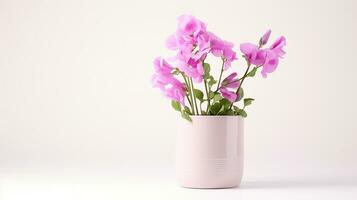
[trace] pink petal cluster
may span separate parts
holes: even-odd
[[[280,60],[286,52],[282,49],[286,46],[286,40],[284,36],[280,36],[271,46],[265,47],[269,40],[271,34],[271,30],[267,30],[260,39],[258,44],[248,43],[241,43],[240,50],[247,61],[247,68],[245,73],[240,79],[235,71],[221,81],[224,71],[230,68],[232,64],[237,58],[236,52],[233,50],[234,44],[220,38],[213,33],[208,31],[206,24],[193,16],[189,15],[183,15],[178,18],[177,28],[175,32],[167,38],[166,43],[167,48],[174,51],[174,56],[166,60],[160,57],[156,58],[154,61],[155,72],[152,78],[153,86],[159,88],[165,96],[172,100],[176,101],[185,106],[185,99],[187,96],[190,108],[178,109],[177,105],[173,104],[174,109],[180,111],[182,115],[189,119],[186,115],[213,114],[213,110],[211,110],[210,97],[212,93],[215,95],[219,94],[227,101],[231,102],[230,106],[227,110],[226,105],[223,114],[228,113],[227,111],[234,111],[233,104],[241,100],[240,92],[238,92],[245,78],[253,76],[258,68],[262,67],[261,74],[265,79],[268,73],[275,72]],[[222,70],[220,70],[219,79],[216,90],[212,90],[212,86],[216,84],[215,80],[209,66],[205,60],[210,55],[222,59],[223,63]],[[196,83],[201,83],[205,77],[204,83],[206,94],[202,96],[202,91],[196,87]],[[204,103],[208,106],[205,112],[198,108],[196,100],[198,101],[200,107]],[[182,81],[176,79],[176,75],[182,75]],[[255,66],[254,71],[249,71],[251,64]],[[191,83],[193,79],[195,84]],[[222,104],[226,102],[218,102]]]
[[[233,50],[234,44],[232,43],[221,39],[212,33],[209,33],[210,37],[210,45],[211,51],[214,56],[223,58],[225,60],[224,67],[225,70],[229,68],[230,67],[232,62],[237,59],[235,50],[234,52]]]
[[[235,92],[239,86],[240,84],[240,82],[238,78],[237,77],[237,72],[236,74],[235,72],[231,74],[222,81],[222,86],[221,84],[220,92],[223,97],[227,99],[232,103],[237,101],[238,100],[238,96]],[[231,89],[233,90],[228,90]]]
[[[263,36],[260,40],[260,46],[250,43],[244,43],[240,45],[240,49],[241,51],[245,56],[249,63],[254,65],[261,66],[263,68],[261,72],[262,76],[265,78],[267,77],[267,73],[271,73],[275,71],[277,67],[279,62],[279,58],[283,58],[282,57],[285,53],[286,52],[282,49],[286,44],[286,40],[284,36],[279,37],[269,48],[262,49],[259,47],[265,44],[266,44],[269,38],[271,30],[268,30]]]
[[[179,102],[183,105],[185,104],[185,100],[186,90],[185,85],[175,78],[172,73],[173,67],[167,63],[164,59],[160,58],[155,58],[154,63],[155,73],[152,78],[153,86],[159,88],[163,93],[166,96],[170,99]]]
[[[182,71],[188,76],[194,79],[195,82],[201,82],[203,78],[204,72],[202,62],[206,57],[208,53],[212,53],[215,56],[220,57],[225,60],[224,70],[230,67],[232,62],[237,59],[236,54],[233,50],[233,43],[228,42],[221,39],[212,33],[206,30],[206,25],[201,21],[194,17],[190,15],[183,15],[178,18],[178,26],[176,32],[167,39],[166,44],[167,47],[172,50],[176,50],[177,52],[176,56],[172,59],[181,71]]]

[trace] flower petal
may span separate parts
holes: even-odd
[[[220,91],[222,96],[226,99],[233,103],[234,102],[236,101],[238,96],[235,92],[229,91],[229,90],[225,88],[221,88]]]

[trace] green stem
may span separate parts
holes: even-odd
[[[191,102],[188,94],[186,94],[186,98],[188,99],[189,104],[191,108],[192,111],[192,102]]]
[[[251,65],[252,64],[248,63],[248,66],[242,78],[241,77],[242,80],[236,92],[237,96],[238,94],[238,93],[245,79],[246,78]],[[229,108],[230,110],[232,108],[233,104],[232,102]]]
[[[195,112],[194,100],[194,96],[192,88],[190,81],[190,78],[188,78],[188,84],[191,98],[192,104],[192,114],[195,115],[195,114],[196,110]]]
[[[260,66],[256,66],[251,70],[252,72],[255,68],[258,69],[264,65],[258,65]],[[237,80],[240,81],[244,78],[242,77]]]
[[[207,105],[206,112],[207,114],[210,107],[210,100],[209,93],[207,85],[207,81],[205,80],[204,79],[204,84],[207,97],[208,104]]]
[[[192,93],[191,90],[189,83],[186,78],[185,74],[182,72],[179,73],[182,75],[182,76],[187,87],[188,93],[188,95],[186,95],[187,98],[191,108],[193,114],[194,114],[194,110],[193,103],[190,99]]]
[[[196,114],[199,115],[197,103],[196,96],[195,98],[194,94],[193,90],[194,92],[194,87],[193,83],[192,78],[189,78],[192,89],[193,99],[194,99],[194,103],[196,110]]]
[[[219,80],[217,86],[217,88],[215,92],[217,92],[220,86],[222,76],[224,69],[224,62],[225,64],[224,59],[222,59],[222,65],[220,73]]]

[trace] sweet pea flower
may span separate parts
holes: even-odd
[[[286,44],[286,40],[284,36],[280,36],[270,47],[270,49],[274,51],[281,59],[283,55],[285,55],[286,52],[282,49]]]
[[[182,35],[181,33],[177,32],[176,33],[168,37],[166,41],[166,45],[168,49],[173,50],[178,50],[186,52],[191,52],[194,47],[194,43],[195,43],[194,39],[188,36]]]
[[[249,43],[242,43],[240,47],[241,51],[245,56],[249,63],[250,63],[257,66],[262,66],[263,69],[262,69],[261,73],[264,78],[268,77],[267,76],[267,72],[268,73],[274,72],[277,67],[278,63],[278,54],[274,51],[270,49],[261,49],[256,45]]]
[[[267,73],[271,73],[275,71],[277,67],[279,62],[279,58],[277,54],[273,51],[268,49],[269,50],[265,50],[266,54],[266,58],[264,63],[262,67],[263,67],[262,71],[261,72],[262,76],[265,78],[267,77]]]
[[[196,82],[201,82],[203,78],[203,67],[202,62],[206,57],[210,50],[209,47],[209,36],[206,31],[206,25],[202,22],[194,17],[190,15],[183,15],[178,18],[178,27],[176,32],[167,39],[166,44],[167,47],[172,50],[178,50],[178,51],[175,57],[171,59],[178,67],[182,71],[188,76],[192,78]]]
[[[197,36],[200,32],[201,31],[205,31],[206,29],[206,25],[201,21],[197,19],[193,16],[189,15],[181,15],[178,19],[178,31],[179,31],[185,35],[190,35]]]
[[[180,102],[183,106],[185,104],[185,100],[186,90],[185,85],[178,80],[173,76],[171,72],[173,68],[173,67],[168,64],[164,59],[160,58],[156,58],[154,61],[154,65],[155,73],[152,78],[152,80],[153,86],[159,88],[163,93],[166,96],[170,99],[173,100]]]
[[[240,83],[238,78],[235,77],[237,77],[237,73],[234,72],[225,78],[222,82],[221,86],[219,90],[222,96],[227,99],[231,102],[233,102],[237,101],[237,98],[238,96],[234,91],[239,87]],[[235,90],[233,91],[227,90],[229,89],[227,88],[231,89]]]
[[[271,73],[275,71],[277,67],[279,62],[279,58],[283,58],[282,56],[286,53],[283,49],[283,48],[286,44],[286,40],[284,36],[281,36],[269,47],[270,48],[265,50],[266,54],[266,57],[265,62],[263,66],[263,68],[261,72],[262,75],[265,79],[267,77],[267,73]]]
[[[236,102],[238,98],[238,96],[235,92],[231,91],[230,91],[226,88],[222,87],[224,88],[220,88],[220,92],[223,97],[233,103],[234,102]]]
[[[224,65],[224,70],[228,69],[231,65],[231,61],[232,62],[237,59],[236,57],[236,53],[233,49],[234,44],[230,42],[220,39],[219,37],[214,34],[209,32],[210,38],[210,48],[211,52],[214,56],[223,58],[225,62]]]
[[[211,93],[218,94],[230,106],[225,105],[223,111],[218,113],[225,114],[232,113],[235,109],[234,104],[240,101],[242,97],[239,90],[245,78],[252,75],[259,67],[262,76],[266,78],[268,74],[273,72],[277,69],[280,59],[284,57],[285,52],[283,49],[286,44],[285,36],[281,36],[274,41],[271,46],[266,45],[271,37],[271,31],[269,28],[261,37],[258,44],[254,43],[244,43],[240,44],[239,48],[247,62],[247,68],[244,76],[240,79],[235,71],[227,76],[222,72],[231,67],[232,62],[238,59],[234,48],[234,44],[220,38],[213,33],[208,31],[205,23],[191,15],[183,15],[177,18],[177,27],[174,33],[167,38],[166,43],[167,48],[174,51],[173,56],[166,59],[159,57],[154,60],[154,66],[155,72],[152,78],[153,86],[159,88],[166,97],[179,103],[185,106],[185,97],[189,98],[189,111],[185,108],[181,114],[187,120],[192,121],[188,115],[204,115],[217,114],[211,105],[216,103],[216,98],[211,102]],[[205,71],[204,64],[211,60],[206,58],[211,54],[224,62],[219,77],[218,85],[216,90],[212,90],[212,84],[216,84],[212,76],[216,73],[209,73],[205,78]],[[197,86],[196,83],[201,83],[206,77],[205,84],[206,94],[201,95],[203,83]],[[177,79],[175,75],[183,75],[184,83]],[[192,86],[188,87],[185,83],[191,85],[192,81],[196,82]],[[245,116],[243,112],[234,114]],[[250,71],[251,67],[254,67],[254,71]],[[245,106],[250,104],[244,101]],[[212,70],[206,69],[215,72],[212,65]],[[177,111],[177,105],[173,105]],[[201,108],[206,105],[206,109]],[[209,84],[209,88],[207,85],[207,80]],[[196,99],[199,100],[197,105]],[[203,103],[206,99],[208,101]]]
[[[249,62],[250,63],[254,65],[260,65],[264,64],[266,55],[266,51],[261,49],[256,45],[251,43],[244,43],[240,45],[240,49],[241,51],[245,56],[245,57]]]
[[[174,100],[182,104],[183,105],[185,105],[185,101],[186,89],[183,83],[180,82],[172,76],[171,77],[167,76],[161,76],[158,74],[154,74],[152,79],[153,85],[154,87],[158,87],[162,92],[165,96],[172,100]]]
[[[160,74],[171,74],[171,72],[173,69],[173,67],[165,60],[160,57],[159,57],[154,60],[154,66],[155,72],[159,73]]]
[[[265,44],[268,42],[271,32],[270,28],[269,30],[266,31],[266,32],[261,38],[259,42],[260,46],[266,45]]]
[[[222,86],[220,86],[226,88],[237,89],[239,87],[240,83],[238,78],[235,77],[237,77],[237,73],[233,72],[235,73],[233,73],[228,76],[222,81]]]
[[[188,76],[192,78],[197,83],[198,83],[202,82],[203,78],[204,72],[202,61],[201,59],[195,59],[189,55],[188,55],[183,52],[179,52],[175,57],[171,58],[172,61],[176,63],[177,67],[182,71]]]
[[[210,53],[218,57],[221,57],[224,61],[224,70],[228,69],[233,61],[237,59],[236,54],[232,49],[234,44],[221,39],[212,33],[207,31],[206,30],[206,25],[201,21],[194,17],[190,15],[183,15],[178,18],[178,24],[176,32],[167,39],[166,44],[167,47],[172,50],[177,50],[177,53],[175,57],[171,59],[180,70],[184,72],[187,76],[191,77],[196,82],[200,83],[203,79],[204,72],[202,64],[203,61],[207,56]]]
[[[206,25],[201,21],[190,15],[183,15],[178,18],[178,25],[177,30],[174,35],[169,36],[166,42],[166,45],[169,49],[174,50],[179,50],[187,52],[191,52],[198,40],[202,40],[201,36],[198,36],[202,34],[200,33],[205,33],[206,31]]]
[[[277,67],[279,62],[279,58],[283,58],[282,57],[285,53],[286,52],[282,49],[286,44],[286,40],[284,36],[280,36],[269,48],[265,49],[260,49],[257,45],[250,43],[244,43],[240,45],[240,49],[241,51],[245,56],[249,63],[258,66],[262,66],[263,70],[262,68],[261,74],[265,79],[267,77],[267,73],[271,73],[275,71]],[[261,47],[263,43],[265,44],[268,40],[271,32],[269,29],[263,36],[260,41]]]
[[[185,105],[185,100],[186,90],[184,84],[175,79],[176,80],[167,85],[165,89],[165,93],[164,93],[169,99],[174,100],[178,102],[183,105]]]

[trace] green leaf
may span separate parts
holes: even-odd
[[[210,65],[208,63],[204,63],[203,65],[204,71],[204,79],[209,79],[210,77]]]
[[[209,91],[209,99],[213,99],[215,95],[215,93],[211,91],[210,93]]]
[[[231,104],[231,102],[226,99],[222,99],[221,98],[220,103],[223,105],[224,109],[229,109],[229,108]]]
[[[217,103],[213,104],[210,108],[211,113],[213,114],[217,114],[220,110],[222,107],[222,103],[221,105],[218,101]]]
[[[171,104],[173,108],[177,111],[181,111],[181,104],[179,102],[175,101],[171,101]]]
[[[189,113],[187,114],[191,115],[191,112],[189,107],[187,106],[184,107],[184,112]]]
[[[244,110],[237,107],[234,107],[234,111],[236,115],[239,115],[243,117],[247,117],[247,114]]]
[[[239,113],[238,114],[243,117],[245,117],[243,118],[247,117],[247,112],[246,114],[245,110],[241,109]]]
[[[233,106],[233,110],[235,114],[239,114],[238,113],[240,109],[239,107],[235,106]]]
[[[211,76],[207,79],[209,79],[208,84],[210,88],[215,84],[218,82],[213,78],[215,77]]]
[[[194,89],[194,91],[193,92],[195,97],[201,101],[203,101],[203,96],[204,96],[203,92],[198,89]]]
[[[228,110],[223,114],[228,115],[234,115],[235,114],[233,110]]]
[[[240,101],[244,96],[244,91],[242,87],[240,87],[238,91],[239,97],[240,98],[236,101]]]
[[[255,100],[252,98],[245,98],[244,101],[244,106],[252,105],[250,104]]]
[[[256,73],[258,68],[256,67],[255,67],[246,75],[249,77],[254,77]]]
[[[214,102],[222,100],[223,98],[220,94],[216,93],[213,97],[213,100]]]
[[[182,117],[190,122],[192,122],[192,120],[190,116],[187,112],[183,111],[182,110],[181,115]]]
[[[225,106],[222,105],[222,106],[218,112],[217,111],[217,115],[223,115],[225,111]]]
[[[204,67],[204,71],[205,73],[209,73],[210,71],[210,64],[206,63],[204,63],[203,66]]]

